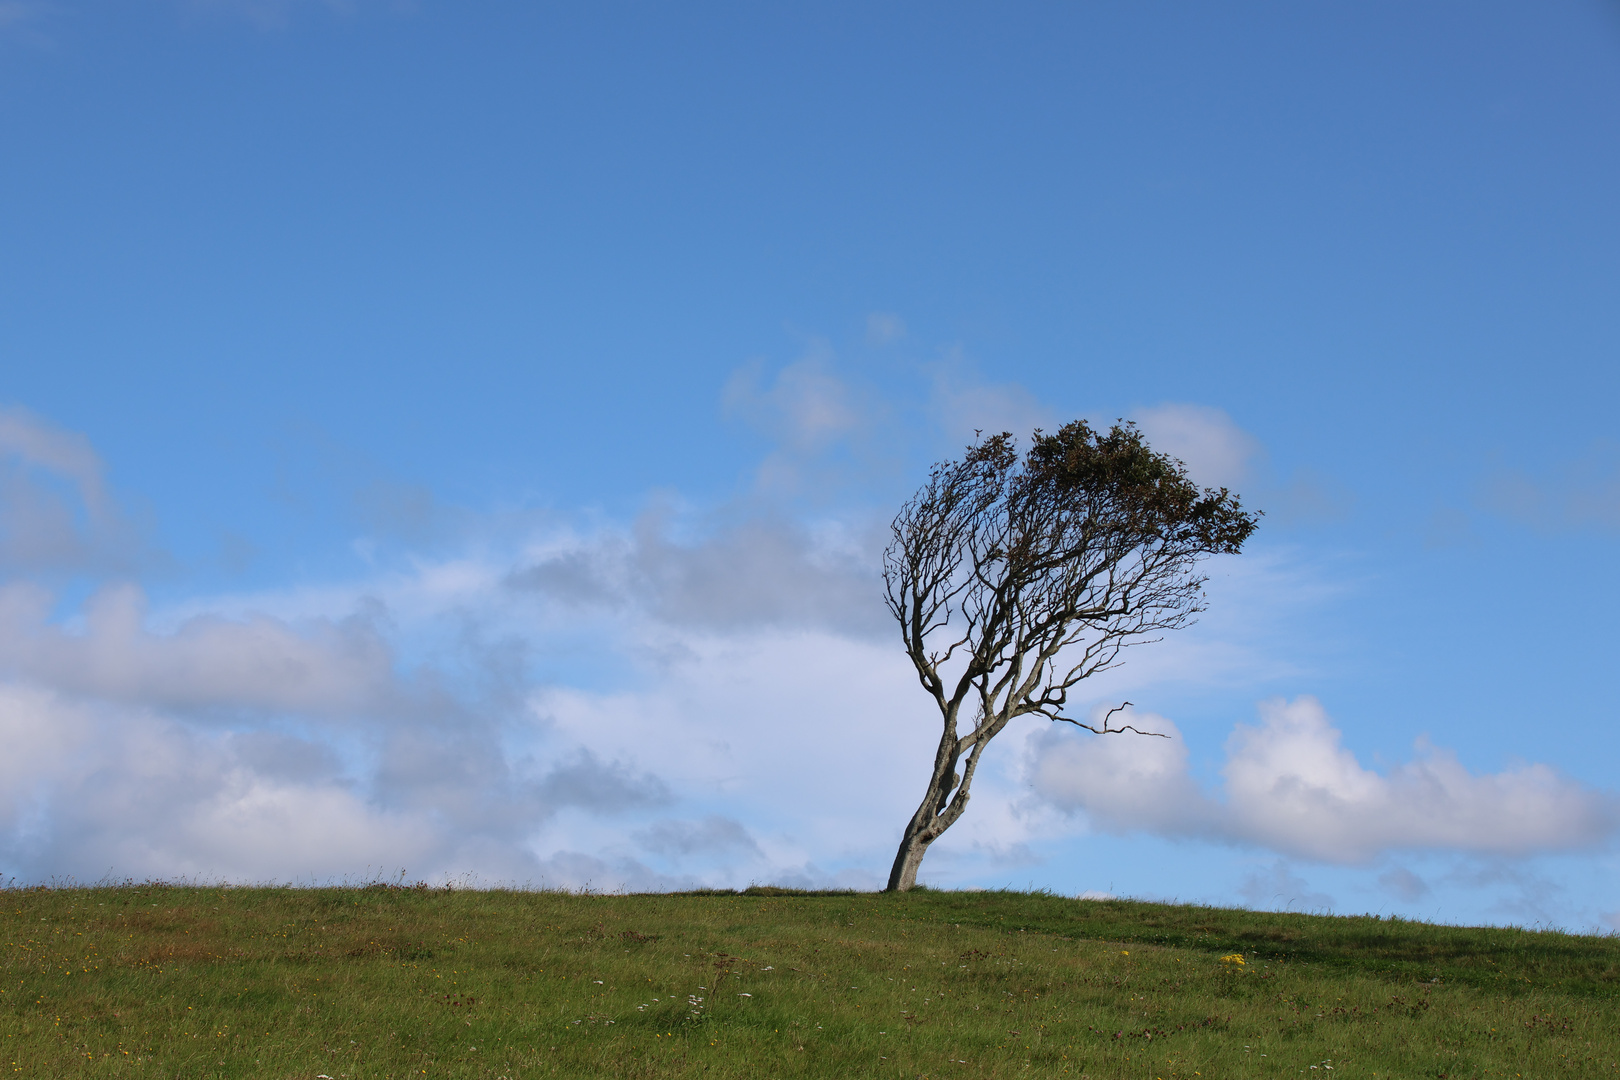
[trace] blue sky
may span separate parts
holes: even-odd
[[[968,816],[928,855],[923,880],[1580,927],[1620,928],[1613,624],[1620,514],[1620,8],[1604,3],[548,6],[295,0],[6,1],[0,9],[0,874],[314,880],[379,871],[617,889],[708,883],[880,884],[927,767],[930,719],[883,614],[874,572],[886,521],[935,459],[955,454],[974,431],[1129,417],[1206,482],[1231,485],[1268,516],[1245,556],[1212,562],[1208,615],[1093,686],[1086,707],[1129,699],[1178,734],[1173,752],[1029,726],[1003,735]]]

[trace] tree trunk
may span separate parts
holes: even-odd
[[[971,770],[958,777],[955,771],[958,758],[953,729],[947,728],[940,745],[932,775],[923,800],[904,831],[885,892],[907,891],[915,886],[918,870],[928,847],[962,814],[968,798],[967,786],[971,781]]]
[[[915,834],[908,828],[899,847],[886,890],[890,892],[899,892],[908,891],[915,886],[918,871],[928,846],[932,841]]]

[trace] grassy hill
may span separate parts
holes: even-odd
[[[481,1077],[1142,1077],[1620,1077],[1620,939],[1546,932],[1437,926],[1396,920],[1290,915],[1118,901],[1076,901],[1038,893],[921,891],[904,896],[780,891],[622,896],[385,887],[302,889],[135,886],[0,891],[0,1071],[12,1076],[364,1078]]]

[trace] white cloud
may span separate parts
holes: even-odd
[[[153,612],[138,586],[109,584],[64,618],[55,593],[25,580],[0,588],[0,667],[13,686],[51,694],[59,731],[95,729],[70,745],[53,744],[38,724],[13,727],[16,753],[56,781],[15,790],[13,837],[0,856],[35,873],[218,873],[249,879],[351,872],[356,850],[415,874],[616,887],[745,883],[878,884],[922,785],[938,720],[889,634],[873,564],[881,531],[832,516],[820,522],[758,514],[712,526],[661,510],[626,528],[556,529],[528,537],[516,555],[423,560],[346,585],[191,600]],[[1062,815],[1022,807],[1016,755],[997,751],[980,774],[974,811],[930,857],[924,880],[956,882],[1040,860],[1036,842],[1062,831]],[[1215,652],[1186,639],[1143,653],[1184,679],[1224,677],[1264,661],[1244,655],[1242,626]],[[329,849],[300,822],[311,806],[335,822]],[[1251,573],[1290,579],[1267,592],[1310,594],[1292,572],[1266,562]]]
[[[390,813],[369,805],[346,785],[321,776],[305,781],[255,772],[233,750],[229,739],[200,734],[146,710],[87,705],[39,687],[0,685],[0,854],[9,870],[33,878],[64,874],[95,877],[106,871],[130,876],[201,876],[261,880],[340,874],[384,863],[420,864],[425,851],[446,840],[423,813]]]
[[[1184,462],[1192,479],[1202,485],[1240,490],[1253,478],[1265,455],[1260,441],[1237,425],[1226,412],[1215,407],[1181,403],[1168,403],[1135,411],[1132,416],[1151,446]]]
[[[1097,827],[1114,831],[1140,830],[1181,835],[1200,819],[1206,799],[1190,775],[1187,743],[1170,720],[1150,713],[1129,711],[1114,724],[1130,723],[1142,730],[1170,737],[1160,738],[1129,733],[1091,738],[1072,734],[1059,728],[1038,742],[1042,749],[1032,766],[1031,780],[1038,793],[1064,808],[1083,808]]]
[[[916,705],[897,648],[875,645],[841,604],[881,607],[840,531],[746,526],[682,546],[634,531],[603,533],[596,546],[562,538],[586,565],[608,564],[631,588],[558,597],[554,588],[513,589],[511,565],[428,564],[346,588],[188,601],[184,609],[151,612],[138,586],[109,585],[64,619],[55,593],[24,580],[0,588],[0,780],[0,865],[28,876],[124,874],[308,880],[384,865],[420,875],[641,887],[784,879],[823,885],[860,880],[890,841],[871,816],[899,826],[905,811],[893,805],[892,763],[926,751],[887,723],[872,731],[874,708],[887,719]],[[537,689],[531,711],[482,687],[502,676],[502,650],[579,649],[582,623],[596,620],[600,650],[572,679]],[[848,814],[808,813],[829,797],[850,807]],[[602,671],[612,671],[612,691],[584,689]],[[730,579],[739,591],[731,600],[706,588]],[[796,774],[784,766],[783,747],[814,742],[791,755]],[[453,651],[470,648],[473,659],[457,667]],[[558,552],[557,541],[539,541],[530,550]]]
[[[0,591],[0,868],[28,878],[106,873],[298,880],[379,871],[613,889],[729,884],[880,885],[900,829],[918,799],[940,722],[896,644],[879,600],[875,561],[884,522],[846,511],[809,518],[749,503],[707,515],[660,505],[630,524],[571,527],[553,517],[441,559],[377,560],[357,580],[236,597],[196,596],[156,608],[131,579],[106,575],[86,601],[68,610],[40,564],[11,563]],[[1026,727],[1035,756],[1027,766],[1011,733],[986,757],[970,814],[930,853],[925,881],[969,884],[1041,862],[1083,813],[1093,828],[1249,844],[1292,856],[1353,863],[1402,846],[1511,856],[1602,841],[1612,825],[1612,802],[1536,766],[1476,777],[1439,750],[1383,774],[1361,768],[1313,700],[1265,705],[1261,724],[1233,735],[1219,798],[1200,788],[1184,741],[1062,738]],[[1115,699],[1147,684],[1226,687],[1304,676],[1288,618],[1333,592],[1321,567],[1277,549],[1261,555],[1211,561],[1214,608],[1201,626],[1137,653],[1088,689]],[[806,366],[739,389],[736,406],[779,435],[776,453],[809,470],[862,437],[875,414],[824,369]],[[68,505],[73,529],[90,536],[91,505],[113,505],[89,445],[28,418],[5,429],[12,476]],[[1180,736],[1169,721],[1142,713],[1138,725]]]
[[[747,819],[750,833],[771,862],[782,867],[817,861],[886,860],[912,803],[920,796],[930,754],[927,702],[915,689],[900,650],[813,631],[759,631],[739,636],[682,634],[685,649],[671,657],[646,689],[591,692],[558,686],[537,692],[532,707],[556,740],[585,745],[601,757],[621,759],[656,772],[704,813]]]
[[[531,536],[515,557],[420,560],[359,582],[238,597],[195,597],[155,612],[137,583],[109,580],[72,611],[33,568],[13,563],[0,595],[0,851],[0,863],[27,876],[126,874],[305,880],[385,865],[425,875],[475,874],[484,879],[687,885],[738,873],[824,883],[853,880],[845,836],[863,834],[866,822],[817,823],[807,836],[800,812],[779,815],[769,835],[736,830],[739,809],[752,822],[788,788],[777,753],[787,740],[842,727],[857,729],[817,764],[823,775],[863,776],[874,791],[885,763],[850,770],[847,757],[872,751],[866,711],[883,698],[871,681],[874,666],[892,688],[897,651],[864,643],[880,620],[871,536],[834,517],[820,523],[751,515],[703,532],[661,511],[627,529]],[[86,441],[19,414],[7,414],[0,447],[23,488],[61,497],[82,534],[109,505],[100,462]],[[851,433],[862,421],[836,382],[807,365],[779,376],[761,406],[788,420],[788,442],[809,454]],[[536,692],[548,715],[523,708],[532,656],[554,673]],[[853,696],[828,691],[828,669]],[[563,668],[553,658],[574,654],[584,661]],[[600,676],[617,690],[586,690]],[[807,783],[802,807],[819,797]]]
[[[0,684],[0,868],[30,880],[62,875],[196,876],[242,880],[311,880],[406,868],[416,875],[443,877],[471,872],[493,880],[526,881],[541,869],[529,844],[561,816],[612,819],[647,813],[673,801],[662,779],[579,748],[546,755],[546,764],[508,754],[483,731],[379,727],[369,733],[376,757],[356,756],[329,730],[307,724],[304,736],[276,730],[209,731],[153,709],[79,700],[44,687]]]
[[[188,619],[172,633],[155,633],[147,626],[145,594],[134,584],[113,585],[92,596],[85,607],[82,631],[70,633],[47,619],[55,597],[36,585],[16,583],[0,588],[0,669],[24,680],[43,683],[67,691],[136,704],[185,708],[242,708],[315,712],[327,715],[374,711],[385,704],[398,705],[390,648],[365,616],[312,620],[300,629],[265,615],[238,620],[205,615]]]
[[[1527,765],[1483,777],[1469,773],[1451,752],[1418,740],[1418,758],[1383,775],[1361,768],[1352,753],[1339,745],[1340,735],[1316,699],[1303,697],[1289,704],[1277,699],[1261,704],[1262,727],[1239,726],[1231,741],[1225,774],[1228,803],[1242,830],[1272,847],[1330,861],[1362,861],[1391,848],[1436,848],[1510,855],[1593,846],[1607,839],[1616,825],[1614,799],[1581,787],[1544,765]]]
[[[1043,797],[1066,810],[1082,811],[1099,827],[1114,831],[1141,831],[1246,844],[1329,863],[1362,864],[1390,851],[1431,849],[1513,857],[1598,847],[1614,836],[1620,812],[1613,795],[1585,788],[1544,765],[1530,764],[1489,775],[1470,774],[1450,752],[1418,741],[1416,759],[1382,774],[1365,768],[1340,743],[1342,737],[1316,699],[1302,696],[1291,702],[1275,699],[1260,703],[1261,725],[1238,725],[1228,743],[1219,799],[1195,787],[1184,752],[1159,740],[1116,736],[1085,740],[1047,738],[1038,745],[1031,767],[1032,784]],[[1140,713],[1130,721],[1141,727],[1174,733],[1173,725],[1161,717]]]

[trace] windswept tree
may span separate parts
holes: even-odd
[[[970,447],[962,460],[939,464],[894,520],[883,564],[887,606],[899,623],[905,650],[941,714],[942,732],[923,799],[904,832],[887,885],[890,892],[912,889],[925,851],[963,814],[984,748],[1016,718],[1029,713],[1110,735],[1134,728],[1089,724],[1064,715],[1071,687],[1118,662],[1122,649],[1187,625],[1203,605],[1205,580],[1195,569],[1205,555],[1238,552],[1259,522],[1227,489],[1201,489],[1188,478],[1182,462],[1149,448],[1134,425],[1120,422],[1104,434],[1077,420],[1051,435],[1037,429],[1022,459],[1009,432],[991,436]]]

